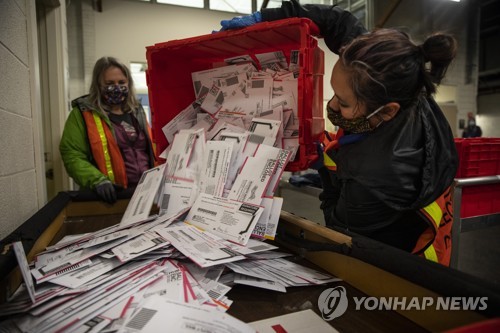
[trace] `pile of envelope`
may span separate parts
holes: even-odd
[[[32,263],[28,263],[20,241],[13,245],[25,283],[8,303],[0,305],[2,315],[18,314],[9,324],[24,332],[158,332],[167,326],[172,331],[252,332],[251,327],[225,313],[233,301],[226,296],[236,283],[282,292],[288,287],[321,284],[339,280],[327,274],[297,264],[286,259],[290,254],[277,251],[277,247],[263,240],[275,238],[283,198],[273,196],[285,167],[294,151],[283,146],[287,131],[293,128],[294,110],[283,109],[283,105],[295,105],[294,97],[283,82],[294,82],[294,72],[284,69],[282,53],[276,52],[260,59],[263,70],[257,71],[248,61],[193,74],[197,100],[164,127],[164,131],[170,144],[165,154],[167,162],[144,172],[119,224],[88,234],[68,236],[38,254]],[[275,96],[277,77],[281,78],[283,95]],[[256,96],[263,97],[257,102],[253,101]]]
[[[222,131],[245,132],[249,133],[249,140],[254,143],[263,143],[291,151],[291,160],[293,160],[299,146],[299,112],[298,99],[299,51],[292,49],[289,64],[281,51],[257,54],[252,58],[246,55],[225,59],[225,65],[197,72],[192,73],[192,78],[195,96],[195,100],[183,110],[178,110],[176,117],[162,128],[168,142],[172,144],[175,133],[182,129],[190,128],[194,129],[203,128],[207,131],[207,140],[212,140]]]

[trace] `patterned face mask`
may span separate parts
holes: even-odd
[[[337,126],[347,132],[354,133],[363,133],[368,132],[372,130],[368,120],[377,113],[385,107],[383,106],[380,107],[366,117],[362,117],[351,119],[347,119],[343,117],[340,111],[334,111],[327,103],[327,115],[329,120],[331,121],[333,125]],[[382,119],[376,127],[380,126],[383,121]]]
[[[109,105],[119,105],[121,104],[127,99],[129,91],[128,87],[124,85],[107,85],[109,86],[105,86],[102,93],[105,103]]]

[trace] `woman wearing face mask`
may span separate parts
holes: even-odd
[[[150,137],[150,131],[143,108],[136,98],[132,79],[129,69],[113,57],[102,57],[95,63],[89,94],[78,98],[72,101],[72,109],[66,122],[60,145],[60,152],[68,173],[80,187],[95,190],[102,199],[110,204],[116,202],[116,193],[115,188],[126,188],[135,187],[144,171],[153,167],[154,161],[154,155]]]
[[[319,168],[323,189],[320,198],[327,226],[344,232],[360,234],[447,265],[450,260],[452,211],[450,190],[456,171],[458,160],[452,134],[446,119],[432,97],[446,70],[456,53],[456,40],[447,34],[436,34],[429,37],[421,44],[414,44],[405,33],[392,29],[382,29],[368,33],[352,14],[336,6],[316,5],[301,5],[296,1],[284,1],[281,8],[263,10],[251,15],[221,22],[222,30],[246,26],[257,22],[296,17],[308,17],[316,23],[329,49],[341,56],[332,71],[331,82],[334,94],[327,107],[328,119],[340,129],[326,146],[325,166]]]

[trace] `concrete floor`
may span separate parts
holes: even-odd
[[[462,271],[489,281],[495,285],[500,286],[500,225],[497,225],[479,230],[464,232],[460,235],[459,253],[458,270]]]

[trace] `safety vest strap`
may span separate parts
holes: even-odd
[[[324,165],[326,167],[330,170],[335,171],[337,170],[337,165],[333,160],[333,156],[338,148],[338,141],[339,137],[343,135],[343,131],[339,129],[339,132],[335,133],[330,133],[324,130],[323,141],[324,151],[323,155]]]
[[[328,154],[329,153],[325,152],[323,154],[324,162],[324,166],[331,170],[334,170],[335,172],[337,165],[336,167],[336,163],[333,160]]]
[[[115,180],[114,173],[112,167],[111,158],[108,149],[108,144],[106,136],[104,130],[102,122],[100,118],[97,114],[93,113],[92,112],[94,122],[95,122],[97,130],[97,132],[100,138],[104,160],[105,173],[114,184]]]
[[[105,175],[114,183],[127,188],[127,179],[125,165],[117,143],[108,125],[102,121],[101,117],[91,110],[85,110],[82,113],[86,123],[90,146],[93,156],[99,170]]]
[[[424,252],[424,257],[428,260],[435,262],[439,262],[437,254],[435,249],[433,245],[431,244]]]
[[[439,205],[436,201],[432,202],[432,203],[422,209],[430,216],[430,217],[436,228],[436,229],[439,227],[440,223],[443,213]]]

